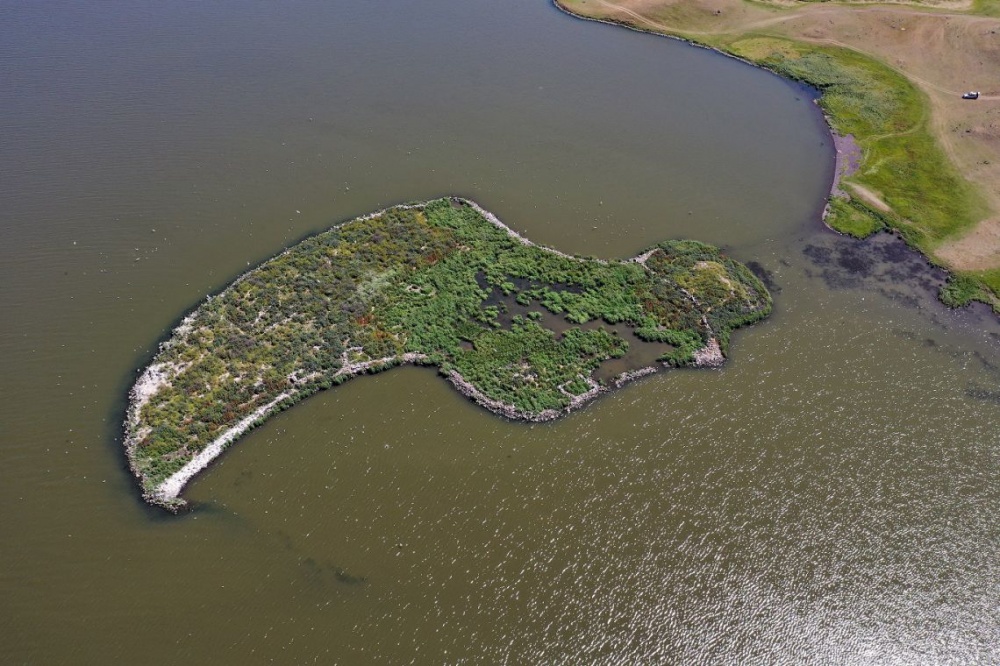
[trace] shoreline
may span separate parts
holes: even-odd
[[[180,495],[189,482],[204,470],[238,439],[278,411],[285,409],[321,390],[310,383],[312,376],[291,381],[302,388],[290,388],[256,409],[216,437],[175,472],[151,489],[146,488],[136,462],[136,448],[146,432],[140,427],[139,412],[155,393],[185,369],[186,365],[155,361],[158,355],[191,333],[194,314],[203,304],[223,295],[267,263],[285,254],[301,243],[301,239],[272,257],[242,273],[218,293],[209,295],[183,316],[164,341],[160,343],[149,364],[139,371],[139,376],[129,390],[123,442],[130,471],[138,483],[145,502],[177,514],[189,505]],[[605,387],[589,377],[584,378],[590,388],[582,394],[573,396],[566,407],[534,413],[486,396],[454,369],[442,374],[460,394],[496,415],[516,421],[536,423],[550,421],[581,408],[601,395],[637,379],[660,371],[655,365],[621,373]],[[330,377],[341,383],[360,374],[384,371],[403,364],[421,365],[430,358],[426,354],[410,352],[401,355],[345,364]],[[576,261],[595,261],[534,243],[503,223],[497,216],[470,199],[453,196],[441,198],[471,207],[486,220],[520,243]],[[690,366],[717,368],[727,360],[714,334],[704,346],[695,351]],[[351,223],[371,219],[393,210],[409,210],[422,208],[429,202],[398,204],[333,225],[320,233]],[[622,261],[644,265],[656,247]],[[609,260],[595,260],[606,265]],[[672,367],[664,361],[663,368]]]
[[[833,138],[835,154],[834,175],[828,197],[849,195],[840,186],[842,180],[855,174],[860,169],[861,157],[861,149],[852,134],[843,135],[838,134],[824,114],[824,118]]]
[[[841,180],[855,174],[860,167],[860,147],[851,134],[841,136],[834,128],[827,114],[819,109],[824,125],[832,140],[835,154],[835,162],[832,180],[822,214],[821,220],[827,228],[839,234],[846,235],[825,223],[829,210],[829,199],[834,196],[841,196],[845,194],[839,187]],[[693,47],[711,51],[719,55],[771,73],[784,80],[816,89],[806,82],[786,77],[766,66],[722,49],[680,35],[663,32],[608,18],[599,18],[575,13],[565,6],[558,0],[551,0],[552,5],[559,11],[572,18],[625,29],[635,32],[679,41]],[[819,96],[813,103],[818,103]]]
[[[885,49],[857,47],[831,36],[809,39],[807,35],[763,30],[764,26],[781,24],[784,18],[758,18],[745,24],[731,22],[709,32],[684,25],[684,18],[676,19],[681,25],[659,24],[615,2],[597,2],[633,15],[634,19],[574,8],[570,0],[552,0],[553,7],[570,17],[681,41],[770,72],[786,81],[800,83],[820,92],[816,100],[835,149],[833,177],[818,219],[825,227],[839,235],[862,239],[883,231],[900,237],[931,265],[947,271],[946,287],[939,291],[938,299],[951,309],[977,301],[987,304],[1000,316],[1000,241],[993,231],[1000,223],[990,201],[998,201],[981,178],[955,157],[955,148],[949,148],[947,138],[929,126],[927,118],[941,105],[940,93],[956,98],[960,94],[929,82],[910,69],[888,65]],[[910,117],[904,109],[896,120],[908,122],[908,130],[867,128],[846,110],[844,117],[819,102],[828,95],[842,103],[843,93],[826,91],[824,73],[773,65],[762,58],[730,50],[730,45],[756,39],[784,41],[802,48],[807,53],[835,47],[890,74],[880,80],[881,74],[872,74],[873,85],[885,85],[885,94],[920,98],[920,117]],[[908,151],[910,162],[926,166],[915,173],[888,184],[874,176],[882,166],[906,170],[898,151]],[[871,145],[907,134],[915,134],[913,144],[877,149]],[[820,11],[797,8],[786,15],[791,18],[816,16]],[[956,124],[974,122],[953,111],[946,117]],[[914,9],[902,16],[933,17],[934,13]],[[907,89],[884,83],[894,76],[906,82]],[[966,11],[959,16],[970,21],[989,19]],[[975,237],[989,247],[971,252]],[[954,195],[937,199],[928,192],[950,192]],[[976,168],[984,168],[997,160],[979,160]],[[976,255],[964,260],[958,253],[964,250]],[[869,70],[864,70],[860,79],[862,91]],[[980,255],[994,257],[993,264],[975,257]],[[848,128],[843,135],[834,128],[835,123]],[[856,61],[845,56],[846,66],[857,66]],[[986,124],[986,138],[995,138]],[[994,101],[1000,97],[987,95],[985,99]],[[724,9],[716,9],[715,16],[721,16]],[[867,146],[862,152],[859,140]]]
[[[241,436],[269,417],[285,402],[289,407],[313,393],[302,394],[294,389],[282,393],[270,402],[258,408],[212,441],[179,470],[166,479],[152,490],[144,493],[144,498],[147,502],[167,508],[175,512],[187,504],[178,496],[188,482],[207,467]],[[428,358],[422,354],[409,353],[396,357],[390,357],[346,365],[332,376],[337,377],[354,377],[380,365],[379,371],[401,364],[415,364]]]
[[[210,443],[179,470],[165,480],[148,494],[147,501],[170,509],[183,507],[184,503],[179,497],[180,492],[193,477],[206,468],[235,440],[253,427],[255,422],[270,415],[281,402],[296,395],[295,391],[281,393],[278,397],[254,411]]]

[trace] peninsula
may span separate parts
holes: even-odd
[[[949,270],[952,277],[939,295],[945,304],[958,307],[972,300],[984,301],[1000,313],[1000,78],[1000,4],[992,0],[847,0],[840,2],[785,0],[553,0],[559,8],[576,16],[682,39],[727,54],[817,88],[822,93],[819,103],[833,131],[840,160],[824,220],[832,229],[861,238],[884,229],[897,234],[932,262]],[[974,101],[962,97],[968,91],[981,91]]]
[[[530,243],[472,201],[448,197],[425,203],[398,206],[347,222],[307,239],[240,276],[229,287],[202,303],[176,327],[132,388],[125,426],[125,450],[146,501],[175,511],[185,505],[179,494],[186,483],[246,431],[309,395],[363,373],[374,373],[405,363],[433,366],[462,393],[489,410],[515,420],[544,421],[559,417],[609,389],[662,366],[714,366],[723,362],[731,330],[766,317],[772,302],[763,284],[745,267],[710,246],[692,241],[665,241],[630,260],[610,261],[572,256]],[[633,367],[621,364],[634,346],[654,345],[656,361]]]

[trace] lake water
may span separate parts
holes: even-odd
[[[0,661],[6,663],[403,663],[968,664],[1000,661],[1000,526],[1000,327],[983,311],[948,312],[933,300],[937,276],[889,236],[860,244],[824,231],[818,217],[832,171],[832,147],[809,91],[706,50],[565,16],[544,0],[160,3],[5,3],[0,8],[0,495]],[[775,314],[734,337],[730,360],[722,371],[670,371],[639,381],[554,424],[508,423],[472,405],[428,369],[403,368],[319,394],[245,437],[187,490],[196,510],[178,518],[144,506],[125,468],[119,441],[126,391],[178,317],[247,268],[307,234],[387,205],[448,194],[472,197],[532,240],[570,252],[625,258],[664,238],[689,237],[722,245],[738,260],[758,262],[774,281]]]

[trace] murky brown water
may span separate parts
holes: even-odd
[[[979,312],[948,313],[928,296],[936,276],[887,237],[863,246],[825,233],[815,219],[832,168],[829,144],[806,92],[757,70],[683,44],[567,18],[542,0],[397,2],[384,3],[6,3],[0,10],[0,347],[0,661],[7,663],[851,663],[991,663],[1000,659],[998,444],[1000,440],[1000,328]],[[720,244],[773,274],[777,310],[770,320],[734,336],[732,360],[722,371],[673,371],[640,381],[557,423],[533,426],[504,422],[464,400],[430,370],[403,368],[316,396],[246,437],[188,490],[198,510],[177,519],[139,504],[117,443],[126,389],[178,316],[247,267],[307,233],[388,204],[443,194],[473,197],[532,240],[575,252],[623,258],[664,237],[692,237]]]

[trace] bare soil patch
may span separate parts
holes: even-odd
[[[849,186],[852,192],[866,203],[883,212],[890,212],[892,209],[878,194],[858,183],[850,183]]]

